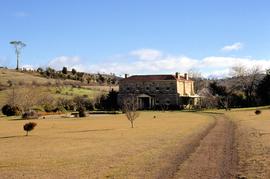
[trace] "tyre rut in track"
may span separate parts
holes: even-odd
[[[213,179],[211,178],[220,179],[230,179],[235,178],[236,169],[237,165],[237,155],[234,138],[234,132],[235,128],[234,123],[230,120],[226,119],[225,115],[215,115],[216,120],[215,124],[210,127],[202,134],[200,138],[196,138],[192,139],[191,145],[184,147],[189,150],[179,151],[179,152],[172,161],[172,166],[161,172],[160,176],[157,178],[170,178],[193,179]]]

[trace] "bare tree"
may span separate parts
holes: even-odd
[[[236,78],[234,79],[236,80],[234,85],[244,92],[245,96],[246,96],[247,102],[249,105],[254,102],[255,102],[255,97],[256,87],[261,79],[262,77],[261,69],[259,66],[255,66],[251,68],[247,68],[244,66],[239,65],[231,68],[231,75]]]
[[[19,59],[21,52],[22,48],[23,48],[27,45],[21,41],[11,41],[10,44],[14,46],[17,59],[17,65],[16,70],[20,69],[19,68]]]
[[[201,73],[201,72],[196,69],[191,69],[187,71],[189,72],[188,73],[190,77],[191,77],[194,82],[194,90],[196,94],[198,92],[207,86],[207,80],[204,78],[203,77]]]
[[[124,111],[127,118],[130,122],[131,124],[131,128],[134,128],[134,123],[135,119],[139,117],[138,107],[137,102],[137,100],[135,96],[131,96],[126,98],[123,100],[123,111]]]
[[[200,108],[216,108],[214,107],[218,106],[218,97],[213,95],[209,90],[209,88],[204,88],[199,91],[198,90],[198,94],[201,98],[199,102]]]
[[[37,104],[38,98],[40,95],[40,91],[36,88],[30,87],[27,87],[23,88],[17,88],[12,90],[12,92],[8,93],[7,104],[10,104],[14,106],[18,106],[19,108],[23,110],[23,112],[28,111],[35,105]]]

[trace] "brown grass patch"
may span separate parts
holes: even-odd
[[[153,178],[162,168],[170,163],[170,157],[166,157],[172,149],[181,147],[185,139],[190,136],[205,129],[210,124],[214,121],[210,116],[192,113],[172,112],[142,112],[140,116],[135,122],[135,128],[131,129],[128,121],[124,115],[106,115],[101,116],[95,115],[90,116],[84,119],[65,119],[35,120],[38,125],[36,129],[27,137],[19,137],[25,135],[22,127],[26,120],[14,121],[0,120],[0,167],[1,178],[82,178],[106,178]],[[152,118],[155,114],[156,118]]]
[[[248,111],[228,112],[226,115],[233,119],[237,125],[237,132],[238,146],[239,168],[239,175],[254,179],[259,178],[270,178],[270,118],[270,109],[266,110],[261,110],[262,113],[260,115],[256,115],[253,110]]]

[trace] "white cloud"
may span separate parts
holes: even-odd
[[[231,45],[228,45],[224,46],[221,50],[225,52],[236,51],[237,51],[243,48],[244,44],[243,46],[243,43],[238,42]]]
[[[200,59],[196,59],[181,55],[165,55],[160,52],[155,54],[163,54],[161,55],[151,56],[151,58],[142,58],[139,56],[131,62],[127,60],[130,58],[126,55],[127,61],[122,61],[124,60],[119,61],[116,59],[112,62],[105,63],[101,64],[97,64],[90,66],[89,70],[93,72],[100,72],[120,74],[122,75],[126,73],[129,74],[158,74],[167,73],[172,74],[176,72],[184,73],[191,69],[197,69],[201,72],[203,76],[208,77],[220,77],[229,75],[230,68],[234,66],[241,65],[245,66],[249,68],[251,67],[258,66],[263,69],[270,68],[270,60],[263,59],[241,58],[233,57],[215,56],[211,56]],[[129,53],[129,55],[133,56],[133,53]]]
[[[62,56],[52,59],[48,64],[48,66],[54,68],[58,70],[60,70],[64,67],[67,67],[70,71],[70,69],[74,68],[78,71],[86,71],[85,65],[82,64],[81,59],[80,57],[76,56]]]
[[[208,77],[222,77],[230,75],[230,67],[241,65],[249,68],[251,67],[258,66],[264,69],[270,68],[270,60],[264,59],[259,59],[243,57],[243,58],[220,56],[209,56],[201,59],[197,59],[191,58],[187,56],[181,55],[171,55],[165,54],[157,50],[143,50],[139,50],[128,52],[130,53],[114,56],[108,60],[111,61],[97,63],[90,65],[85,65],[79,57],[75,56],[65,56],[57,57],[50,61],[48,66],[61,70],[64,65],[69,69],[74,68],[78,71],[92,72],[109,73],[114,73],[118,75],[122,75],[126,73],[131,75],[136,74],[173,74],[177,71],[183,74],[191,69],[197,69],[203,76]]]
[[[149,49],[140,49],[138,50],[132,51],[131,50],[130,55],[135,56],[137,56],[139,59],[144,60],[153,60],[158,58],[162,56],[162,52],[158,51],[159,50]]]
[[[197,60],[192,59],[184,56],[165,56],[157,60],[156,59],[150,60],[146,60],[138,59],[132,62],[120,62],[98,64],[90,66],[90,71],[99,72],[103,72],[108,73],[112,72],[118,74],[143,74],[156,73],[154,74],[161,73],[169,73],[179,71],[186,71],[191,68],[196,64],[198,64]]]
[[[24,66],[23,64],[21,68],[28,70],[32,70],[36,69],[33,65],[25,64]]]

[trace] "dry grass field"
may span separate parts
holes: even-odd
[[[238,146],[237,146],[239,162],[238,163],[238,168],[239,174],[248,178],[255,179],[270,179],[270,109],[260,110],[263,112],[259,115],[255,115],[254,110],[246,110],[234,111],[226,113],[229,118],[233,119],[237,126],[236,134]]]
[[[7,81],[9,80],[12,81],[17,84],[21,82],[21,83],[28,84],[32,84],[33,81],[37,82],[40,84],[44,84],[49,82],[53,84],[57,81],[53,79],[49,79],[39,76],[41,75],[36,74],[36,75],[25,73],[27,72],[19,72],[15,70],[7,69],[0,69],[0,74],[1,78],[0,79],[0,83],[3,85],[8,85]]]
[[[208,115],[184,112],[141,112],[139,117],[135,122],[135,128],[131,129],[129,122],[123,114],[117,115],[94,115],[81,119],[68,119],[57,116],[36,120],[37,126],[27,138],[22,128],[24,123],[29,122],[24,120],[8,120],[0,117],[0,168],[1,178],[156,178],[170,164],[174,152],[182,147],[195,135],[203,131],[208,126],[214,122],[214,119]]]

